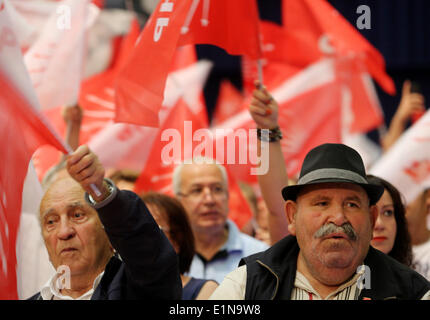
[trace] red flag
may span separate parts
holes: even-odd
[[[145,191],[156,191],[168,194],[174,196],[172,185],[173,172],[176,165],[186,159],[190,159],[196,155],[210,158],[214,158],[216,153],[214,141],[207,130],[208,135],[202,134],[201,139],[197,137],[199,129],[207,129],[207,122],[201,120],[203,118],[193,113],[182,98],[168,116],[155,139],[144,169],[136,182],[134,191],[138,193]],[[227,166],[225,166],[228,174],[229,194],[229,218],[235,222],[241,229],[252,216],[252,212],[246,200],[241,192],[239,185]]]
[[[66,149],[58,138],[46,125],[42,117],[11,84],[8,78],[0,71],[0,113],[0,132],[1,146],[0,157],[2,165],[0,167],[0,251],[0,299],[17,299],[16,266],[16,239],[21,211],[22,189],[28,166],[32,153],[40,146],[44,144],[50,144],[67,154]]]
[[[262,36],[262,50],[264,59],[274,62],[282,62],[299,67],[305,67],[311,63],[321,58],[321,53],[315,43],[309,43],[292,30],[281,26],[271,22],[261,21],[260,24],[260,28]]]
[[[119,72],[130,57],[133,50],[140,31],[140,27],[137,19],[132,19],[128,34],[118,44],[118,40],[114,41],[114,46],[118,48],[114,52],[111,65],[107,70],[88,79],[82,82],[79,100],[79,104],[84,110],[84,116],[83,120],[82,133],[92,136],[108,123],[113,121],[115,105],[114,92],[114,81]],[[94,126],[95,121],[100,125]]]
[[[347,96],[344,100],[345,108],[344,123],[345,129],[348,134],[357,133],[365,133],[380,126],[384,122],[384,117],[374,85],[369,74],[363,70],[360,60],[352,58],[344,58],[342,59],[336,59],[336,73],[343,86],[343,89]]]
[[[238,183],[229,166],[226,166],[225,165],[228,177],[229,199],[229,211],[228,218],[235,222],[239,229],[242,229],[249,220],[253,217],[253,213],[249,204],[242,192]]]
[[[146,163],[152,141],[154,141],[158,128],[146,127],[125,123],[114,123],[106,127],[90,140],[89,146],[99,155],[99,158],[105,166],[119,168],[127,168],[141,171]],[[170,73],[166,83],[165,96],[162,109],[160,111],[160,119],[162,126],[167,115],[174,107],[178,102],[182,98],[198,119],[207,123],[207,115],[203,97],[203,88],[212,65],[209,61],[201,61],[188,65],[190,60],[188,55],[183,55],[184,51],[180,50],[180,59],[184,58],[183,63],[187,67],[179,68],[180,60],[175,61],[178,63],[176,71]],[[142,145],[147,145],[149,148],[141,148]]]
[[[96,5],[97,6],[102,9],[103,8],[105,4],[105,0],[92,0],[92,3]]]
[[[192,157],[194,148],[197,144],[193,139],[193,135],[196,130],[203,128],[207,128],[207,123],[203,122],[201,118],[195,115],[186,104],[183,99],[180,99],[175,107],[171,110],[164,123],[159,129],[158,135],[155,139],[148,159],[145,167],[138,179],[135,185],[135,192],[139,193],[143,191],[157,191],[173,195],[172,184],[172,176],[175,165],[184,160]],[[167,143],[164,143],[168,137]]]
[[[331,51],[335,48],[336,54],[345,55],[355,55],[364,60],[364,64],[367,70],[371,75],[386,92],[390,94],[395,94],[395,85],[391,78],[386,74],[384,58],[377,49],[372,46],[356,29],[325,0],[310,0],[296,1],[284,0],[282,4],[283,9],[283,21],[285,28],[308,43],[312,43],[321,50],[321,55],[324,53],[334,53]]]
[[[187,0],[172,2],[166,1],[160,2],[147,23],[141,35],[133,57],[121,73],[116,84],[116,97],[117,105],[115,122],[127,122],[157,127],[159,123],[158,112],[162,104],[164,87],[167,75],[176,47],[181,45],[198,43],[213,44],[221,47],[231,54],[247,54],[254,58],[261,56],[259,44],[258,23],[258,12],[256,2],[247,0],[220,0],[211,2],[207,0]]]
[[[341,84],[336,75],[334,59],[323,59],[282,82],[276,77],[272,82],[270,77],[266,77],[265,85],[279,104],[279,123],[284,137],[281,141],[289,177],[296,175],[306,154],[311,148],[326,142],[341,142]],[[255,123],[246,109],[221,125],[212,129],[228,128],[233,129],[232,134],[239,128],[248,129],[255,128]],[[255,176],[250,175],[251,160],[247,165],[236,165],[233,173],[237,179],[253,184],[255,180]],[[251,153],[256,154],[257,150],[251,149]],[[278,72],[283,69],[278,68],[274,71]],[[241,170],[235,168],[241,166]]]
[[[232,55],[238,55],[245,54],[254,59],[258,59],[262,56],[260,43],[259,26],[258,22],[259,20],[258,9],[256,1],[251,0],[219,0],[215,1],[205,0],[194,0],[189,9],[182,27],[178,45],[191,44],[211,44],[222,48]]]
[[[80,144],[86,144],[93,137],[105,128],[113,124],[114,112],[114,79],[120,69],[125,63],[131,52],[138,37],[140,28],[137,20],[135,18],[131,23],[128,35],[122,38],[117,38],[113,41],[114,51],[110,66],[106,71],[95,75],[83,81],[81,84],[79,99],[79,104],[83,110],[83,115],[80,136]],[[61,155],[56,149],[49,146],[45,146],[38,149],[33,156],[33,161],[40,180],[41,180],[49,168],[58,163]],[[64,136],[66,129],[66,125],[61,114],[62,107],[57,107],[48,110],[44,110],[44,113],[60,134]]]
[[[223,122],[244,109],[246,106],[243,102],[244,98],[237,88],[236,89],[230,81],[224,79],[221,83],[217,100],[217,105],[216,105],[212,121],[212,125],[217,126],[215,125],[219,124]]]
[[[350,45],[348,51],[342,50],[346,45],[339,40],[342,45],[339,49],[331,47],[325,48],[331,44],[323,41],[328,39],[313,22],[312,17],[307,17],[311,20],[303,20],[309,14],[309,10],[303,8],[303,3],[289,2],[288,8],[304,18],[296,20],[288,15],[288,27],[281,27],[271,23],[261,22],[264,61],[263,66],[264,81],[272,84],[278,81],[282,82],[310,64],[314,63],[326,56],[334,59],[335,63],[336,76],[350,96],[349,121],[345,128],[349,133],[366,132],[379,126],[383,123],[383,115],[375,89],[366,67],[364,49],[354,48]],[[254,90],[254,80],[257,76],[255,63],[250,62],[243,58],[244,70],[244,89],[249,93]],[[363,42],[360,35],[357,42]],[[371,52],[377,52],[374,48],[370,48]]]

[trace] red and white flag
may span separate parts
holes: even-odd
[[[0,299],[17,299],[16,258],[16,241],[21,212],[21,205],[24,180],[26,176],[29,162],[34,151],[43,144],[50,144],[67,154],[67,152],[61,141],[47,126],[41,115],[35,110],[13,84],[10,79],[0,69],[0,85],[2,89],[0,93],[0,136],[1,144],[0,157],[2,165],[0,169],[0,293]]]
[[[95,75],[81,82],[81,86],[79,96],[79,104],[83,111],[83,116],[79,138],[81,144],[86,144],[100,132],[108,128],[112,129],[115,108],[114,101],[114,88],[113,83],[116,75],[129,56],[139,35],[139,26],[137,20],[133,20],[130,25],[129,33],[125,37],[116,39],[112,42],[115,48],[112,59],[111,66],[105,71]],[[33,156],[34,165],[41,181],[47,170],[60,161],[61,154],[55,149],[48,145],[38,149]],[[130,128],[124,133],[116,132],[106,139],[111,139],[109,143],[101,146],[100,151],[98,147],[96,152],[101,152],[100,156],[113,161],[121,154],[120,149],[126,147],[126,142],[116,145],[115,149],[106,147],[114,143],[114,137],[118,134],[125,142],[134,130]],[[66,125],[62,116],[62,107],[57,107],[43,111],[60,134],[64,137],[66,130]],[[118,125],[114,130],[122,126]],[[116,157],[111,158],[112,155]]]
[[[131,55],[134,49],[135,45],[140,33],[140,27],[136,18],[131,21],[129,31],[127,35],[120,39],[116,39],[113,41],[114,51],[110,66],[104,71],[82,81],[81,85],[81,89],[79,97],[79,105],[84,109],[86,114],[97,111],[98,119],[102,112],[104,115],[103,117],[113,121],[115,106],[115,101],[114,82],[116,77]]]
[[[108,125],[91,139],[88,144],[98,155],[100,160],[106,167],[123,168],[133,169],[138,171],[142,170],[151,151],[152,144],[158,132],[158,128],[146,127],[125,123],[114,123]],[[203,88],[210,71],[212,67],[212,63],[208,61],[200,61],[194,64],[188,65],[189,57],[184,57],[186,67],[177,69],[176,71],[170,73],[166,83],[165,92],[165,98],[163,102],[163,106],[160,112],[160,119],[162,126],[169,113],[174,112],[174,106],[182,99],[188,106],[200,121],[207,123],[207,118],[206,109],[203,96]]]
[[[214,159],[216,152],[215,142],[208,128],[208,124],[205,118],[194,113],[183,99],[180,99],[168,116],[155,139],[144,169],[136,182],[134,191],[138,193],[149,191],[155,191],[168,194],[174,196],[172,183],[173,173],[175,166],[184,161],[188,161],[193,158],[205,157],[209,159]],[[236,180],[228,166],[225,166],[228,174],[229,196],[229,218],[236,223],[239,228],[242,228],[249,220],[252,216],[252,212],[249,205],[244,197]]]
[[[290,77],[285,78],[279,77],[266,77],[265,85],[279,104],[279,124],[283,134],[281,143],[289,177],[295,176],[299,171],[303,160],[307,152],[312,148],[322,143],[341,141],[341,98],[341,84],[336,76],[335,61],[331,59],[323,59]],[[220,130],[232,129],[231,136],[239,129],[250,129],[255,128],[255,124],[250,115],[248,110],[244,110],[220,125],[212,128],[213,131]],[[255,176],[250,175],[251,162],[248,154],[248,165],[236,165],[232,172],[238,179],[252,184],[257,180]],[[253,150],[254,146],[250,143],[248,149],[249,154],[256,154],[257,150]],[[270,70],[279,73],[282,69],[282,65]],[[226,150],[230,153],[239,152],[236,150]],[[216,139],[222,139],[221,135]]]
[[[198,129],[207,128],[208,124],[204,121],[192,111],[182,98],[180,99],[167,117],[163,124],[159,129],[156,138],[155,138],[145,166],[135,185],[135,192],[139,193],[143,191],[157,191],[169,194],[173,196],[172,181],[173,171],[176,165],[187,159],[192,159],[194,148],[199,144],[193,140],[193,135]]]
[[[350,55],[354,55],[361,59],[363,63],[363,68],[374,78],[384,91],[390,94],[395,94],[395,86],[393,81],[387,74],[385,70],[385,62],[383,57],[378,50],[369,43],[340,13],[325,0],[309,0],[297,1],[283,0],[282,5],[282,20],[285,28],[297,37],[308,43],[312,44],[318,48],[321,53],[321,57],[325,54],[335,53],[343,56]]]
[[[386,180],[393,184],[404,196],[407,204],[414,201],[417,196],[425,189],[430,187],[430,113],[428,110],[417,122],[406,131],[402,135],[395,143],[371,168],[370,173]]]
[[[186,0],[173,2],[173,1],[161,1],[148,21],[141,35],[133,57],[121,73],[116,84],[116,98],[117,104],[115,121],[131,123],[157,127],[159,123],[158,114],[162,104],[165,83],[175,50],[179,46],[187,44],[211,44],[219,46],[232,55],[247,54],[255,59],[261,56],[259,40],[258,23],[258,8],[255,0],[220,0],[216,1],[202,0]]]
[[[335,59],[336,76],[350,96],[350,120],[348,124],[349,133],[357,133],[366,132],[380,126],[383,122],[384,117],[371,77],[378,79],[385,90],[392,93],[394,88],[391,78],[386,74],[384,61],[382,55],[332,7],[323,0],[315,1],[286,1],[283,6],[284,27],[271,23],[261,22],[263,60],[263,72],[265,81],[274,82],[278,78],[283,77],[282,81],[296,74],[305,67],[325,57]],[[252,92],[254,79],[257,75],[255,65],[244,59],[244,87],[248,93]],[[344,26],[344,30],[339,31],[339,26],[326,21],[328,16],[333,21],[338,21],[339,25]],[[285,65],[276,72],[281,64]]]
[[[87,0],[76,1],[74,0],[65,0],[58,3],[56,9],[51,15],[38,39],[26,53],[24,59],[42,108],[47,109],[65,105],[75,105],[78,100],[79,90],[84,67],[87,33],[88,29],[95,20],[99,9]]]
[[[14,23],[14,29],[22,50],[24,53],[35,43],[48,19],[56,9],[58,4],[54,1],[46,0],[41,0],[37,1],[31,0],[9,0],[5,1],[10,17]]]
[[[31,85],[30,79],[25,67],[17,39],[13,30],[13,24],[5,10],[4,1],[0,1],[0,120],[0,139],[1,143],[0,158],[0,190],[0,299],[17,299],[16,250],[16,242],[18,229],[20,221],[23,187],[24,180],[27,174],[27,170],[31,156],[38,147],[44,144],[50,144],[66,153],[66,148],[53,130],[47,125],[47,121],[37,110],[39,106],[38,101]]]

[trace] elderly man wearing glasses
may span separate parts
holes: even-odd
[[[195,159],[189,164],[181,164],[175,168],[173,179],[173,189],[175,194],[185,208],[191,224],[195,238],[196,252],[188,275],[198,278],[212,279],[220,283],[227,274],[236,268],[241,258],[245,256],[265,250],[269,247],[264,243],[240,232],[234,222],[228,219],[229,205],[228,179],[225,168],[211,159]]]

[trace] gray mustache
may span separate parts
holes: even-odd
[[[314,234],[314,238],[321,238],[334,233],[344,233],[349,239],[354,241],[357,239],[357,235],[355,231],[350,223],[345,223],[340,226],[338,226],[333,223],[329,223],[325,225],[324,225]]]

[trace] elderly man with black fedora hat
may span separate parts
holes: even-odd
[[[289,234],[265,251],[243,258],[238,268],[226,276],[224,280],[212,295],[210,299],[284,299],[301,300],[324,299],[344,300],[381,299],[430,299],[430,283],[416,272],[370,246],[373,229],[377,216],[375,204],[384,192],[383,188],[369,183],[366,178],[365,168],[362,159],[357,151],[343,144],[323,144],[312,149],[305,157],[297,184],[282,188]],[[277,115],[277,103],[264,88],[258,88],[251,103],[251,114],[260,112],[261,117]],[[254,119],[259,127],[265,123],[253,114]],[[273,143],[279,143],[279,139],[269,139],[269,145]],[[270,108],[272,112],[264,112],[264,108]],[[266,127],[272,131],[273,127]]]

